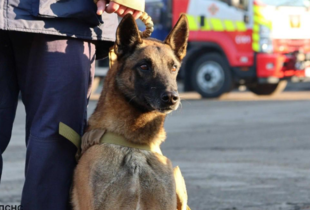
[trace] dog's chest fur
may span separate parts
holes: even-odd
[[[114,145],[103,144],[91,147],[85,154],[84,160],[88,160],[87,156],[97,157],[95,162],[85,163],[85,165],[93,169],[90,175],[90,183],[94,201],[94,209],[107,209],[111,210],[116,209],[129,210],[149,209],[147,210],[166,209],[176,209],[176,205],[175,185],[173,175],[173,170],[170,161],[165,157],[159,154],[148,151],[130,148]]]

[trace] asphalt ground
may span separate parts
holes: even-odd
[[[186,180],[189,197],[189,205],[192,210],[234,210],[244,209],[251,210],[299,210],[310,209],[310,86],[305,85],[305,89],[291,89],[275,97],[257,97],[247,92],[234,92],[219,100],[209,100],[199,99],[195,93],[183,93],[181,97],[187,99],[182,102],[182,107],[168,116],[165,125],[168,136],[166,141],[162,146],[163,153],[172,160],[174,165],[179,165]],[[19,203],[24,179],[24,164],[25,152],[24,129],[25,115],[23,105],[19,103],[11,142],[4,155],[4,169],[2,181],[0,188],[0,205],[13,205]],[[93,111],[96,101],[91,101],[89,107],[89,114]]]

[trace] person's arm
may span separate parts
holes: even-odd
[[[120,16],[122,17],[129,13],[133,15],[136,19],[139,18],[144,10],[145,4],[145,0],[109,0],[111,1],[105,0],[100,0],[96,2],[96,0],[95,1],[97,5],[97,14],[100,15],[105,11],[108,13],[116,13]],[[109,4],[107,7],[106,4],[109,3]]]
[[[128,8],[135,9],[133,10],[141,11],[143,12],[145,8],[145,1],[143,0],[111,0],[109,1],[114,2],[124,6]]]

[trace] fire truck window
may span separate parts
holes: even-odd
[[[151,16],[154,24],[154,28],[162,28],[162,20],[161,22],[163,3],[161,2],[153,2],[151,3],[147,3],[145,9],[149,16]],[[140,21],[138,21],[138,27],[144,28],[145,27],[143,23]]]
[[[248,1],[249,0],[240,0],[240,5],[242,6],[241,10],[242,9],[247,11],[248,9],[248,4],[249,6]]]
[[[242,10],[247,11],[248,9],[248,0],[218,0],[229,5],[230,6],[235,7]]]

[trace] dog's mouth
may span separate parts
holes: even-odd
[[[158,111],[165,114],[168,114],[175,110],[175,109],[168,107],[170,108],[159,108]]]
[[[151,98],[145,97],[144,96],[144,101],[146,108],[147,106],[149,110],[153,110],[153,111],[155,110],[162,113],[167,114],[168,114],[177,109],[179,105],[179,103],[175,104],[177,105],[163,106],[161,105],[160,100],[152,100]]]

